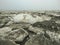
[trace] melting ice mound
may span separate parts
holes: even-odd
[[[35,15],[25,14],[20,14],[13,16],[11,20],[16,23],[18,23],[23,22],[32,24],[36,22],[40,22],[39,21],[41,22],[45,20],[50,20],[51,18],[52,17],[42,16]]]

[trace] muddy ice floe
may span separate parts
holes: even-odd
[[[23,22],[32,24],[36,22],[41,22],[45,20],[50,20],[52,18],[48,16],[40,16],[36,15],[24,14],[19,14],[14,16],[11,18],[11,22],[12,21],[16,23],[18,23]]]

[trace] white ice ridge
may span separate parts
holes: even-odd
[[[51,18],[52,17],[42,16],[35,15],[25,14],[19,14],[14,16],[13,16],[11,20],[16,23],[23,22],[32,24],[36,22],[38,22],[41,21],[39,22],[46,20],[50,20]]]

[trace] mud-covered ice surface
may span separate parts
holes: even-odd
[[[0,11],[0,45],[60,45],[60,11]]]

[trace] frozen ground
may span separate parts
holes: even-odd
[[[17,12],[13,11],[15,12],[11,11],[13,12],[5,11],[6,12],[3,11],[1,12],[0,13],[0,45],[60,45],[60,11],[39,11],[35,12],[31,11],[15,11]]]

